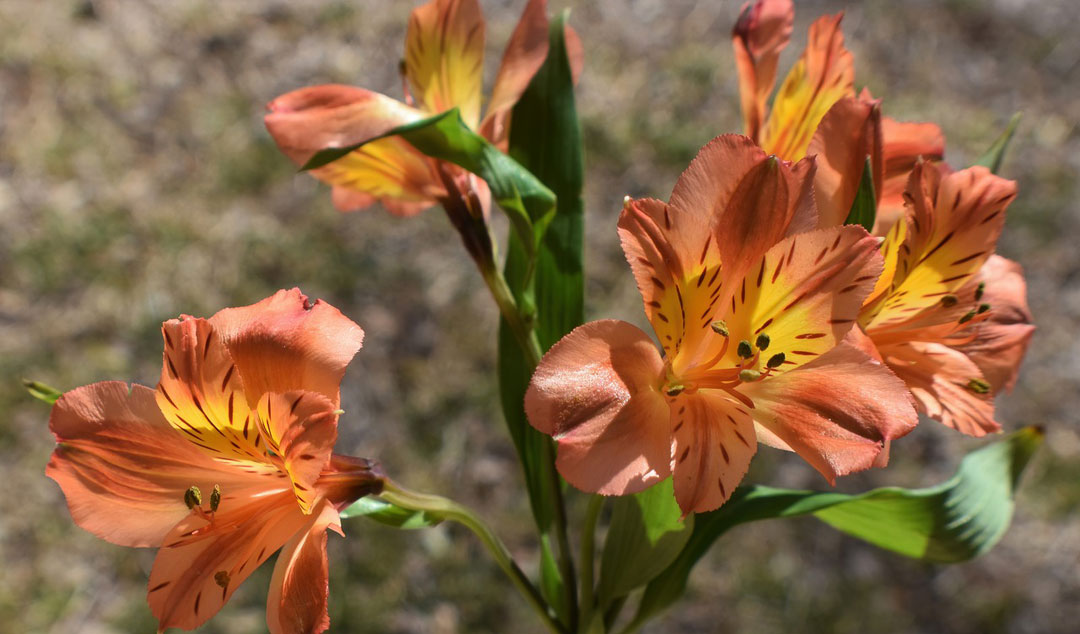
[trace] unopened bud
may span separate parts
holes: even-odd
[[[943,306],[948,308],[954,306],[958,303],[959,299],[956,295],[949,294],[942,297],[940,301]]]
[[[184,492],[184,502],[189,509],[193,509],[197,506],[201,506],[202,502],[202,498],[201,491],[198,486],[191,486]]]
[[[739,372],[739,380],[743,382],[752,382],[758,380],[761,376],[761,372],[754,370],[746,369]]]
[[[737,348],[737,352],[738,356],[745,359],[750,359],[753,355],[753,353],[750,342],[746,340],[739,341]]]
[[[725,321],[721,320],[711,322],[711,327],[714,332],[724,337],[729,337],[729,332]]]
[[[980,394],[985,394],[989,393],[991,386],[986,380],[979,378],[971,378],[966,387],[971,391]]]
[[[781,352],[774,355],[768,360],[766,364],[768,368],[776,368],[783,364],[786,358],[785,353]]]
[[[210,498],[210,508],[211,512],[216,512],[220,504],[222,495],[222,491],[220,485],[215,484],[212,491]]]
[[[769,346],[771,341],[769,335],[762,333],[758,335],[755,343],[758,349],[762,351],[766,350]]]

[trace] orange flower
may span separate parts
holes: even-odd
[[[581,489],[614,496],[639,491],[674,473],[675,495],[684,513],[712,510],[724,503],[742,478],[759,442],[797,452],[828,479],[885,462],[890,441],[913,428],[917,417],[902,383],[881,364],[844,341],[883,267],[876,240],[857,225],[810,230],[818,223],[812,194],[813,159],[793,164],[768,156],[748,138],[727,134],[706,145],[677,182],[668,204],[652,199],[627,201],[618,225],[622,244],[644,300],[646,314],[663,348],[663,358],[646,333],[625,322],[610,320],[585,323],[556,344],[541,361],[525,398],[530,424],[559,441],[557,465],[564,478]]]
[[[265,123],[280,149],[301,166],[320,150],[355,145],[384,134],[394,128],[457,107],[465,123],[505,150],[511,110],[546,58],[548,46],[547,0],[529,0],[504,54],[485,115],[481,118],[482,81],[485,22],[476,0],[433,0],[413,10],[409,23],[402,66],[405,80],[405,103],[365,89],[341,85],[318,85],[287,93],[269,103]],[[311,172],[315,177],[333,186],[333,202],[342,212],[365,208],[378,199],[392,214],[413,215],[452,194],[447,188],[474,192],[485,211],[490,203],[490,194],[484,183],[455,166],[430,159],[399,137],[391,137],[371,142],[332,163]],[[575,34],[567,29],[572,68],[581,70],[581,46]]]
[[[362,343],[363,330],[327,303],[310,303],[297,289],[283,291],[252,306],[222,310],[209,320],[184,317],[163,323],[164,364],[157,390],[118,382],[100,382],[65,393],[53,407],[49,425],[58,443],[45,472],[63,489],[74,522],[108,542],[126,546],[160,548],[150,575],[148,601],[162,631],[173,626],[193,630],[215,614],[237,588],[267,557],[282,549],[274,569],[267,609],[268,628],[274,633],[321,632],[328,628],[326,529],[341,532],[338,512],[360,497],[380,491],[382,480],[377,464],[332,453],[337,434],[339,386],[346,366]]]
[[[978,437],[1001,428],[993,419],[993,396],[1002,389],[1011,387],[1034,328],[1026,302],[1024,281],[1019,265],[992,254],[1004,223],[1004,210],[1016,196],[1016,184],[991,174],[986,168],[975,167],[942,176],[939,169],[924,163],[917,163],[907,184],[908,215],[890,230],[881,247],[885,260],[885,270],[860,314],[859,322],[882,358],[911,389],[921,412],[966,434]]]
[[[815,186],[821,226],[841,224],[848,214],[861,178],[866,159],[869,155],[879,201],[878,219],[883,232],[903,213],[902,187],[917,158],[940,159],[944,152],[944,138],[937,125],[926,123],[899,123],[880,115],[880,103],[865,90],[857,97],[854,85],[854,59],[844,45],[840,26],[842,14],[818,18],[809,29],[807,48],[783,81],[769,112],[765,106],[775,83],[779,55],[789,42],[795,12],[790,0],[755,0],[744,5],[733,31],[733,44],[740,83],[741,101],[746,133],[768,152],[793,162],[809,154],[818,156],[818,171]]]

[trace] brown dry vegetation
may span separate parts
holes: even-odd
[[[160,322],[180,313],[207,315],[293,285],[333,303],[363,326],[368,336],[343,385],[342,451],[380,458],[398,481],[448,495],[480,509],[531,571],[536,557],[519,472],[497,408],[492,333],[496,318],[482,285],[439,211],[399,220],[379,210],[344,216],[331,209],[327,190],[301,175],[276,151],[261,125],[262,104],[283,91],[314,83],[343,81],[398,95],[397,64],[410,3],[373,0],[283,2],[0,0],[0,480],[0,632],[104,633],[154,630],[144,593],[152,553],[109,546],[71,525],[59,489],[41,474],[52,446],[45,407],[24,394],[18,380],[28,376],[66,389],[105,378],[154,384],[160,367]],[[1025,264],[1038,331],[1016,392],[998,401],[1007,428],[1040,422],[1049,433],[1020,493],[1014,525],[997,549],[974,563],[945,567],[905,560],[844,537],[810,519],[759,524],[732,532],[695,572],[687,600],[647,632],[1072,632],[1080,618],[1080,383],[1080,273],[1078,175],[1080,168],[1080,19],[1073,1],[803,2],[799,5],[794,44],[782,60],[782,70],[795,58],[814,15],[846,8],[845,33],[857,60],[857,84],[869,86],[892,117],[937,121],[948,134],[950,163],[964,166],[982,151],[1017,109],[1025,114],[1003,172],[1021,183],[999,251]],[[578,93],[587,151],[588,314],[642,321],[640,303],[617,244],[613,225],[624,194],[666,197],[680,170],[708,138],[740,127],[729,35],[738,3],[683,0],[596,0],[575,6],[572,21],[584,39],[588,64]],[[331,538],[331,616],[335,632],[538,632],[527,610],[470,535],[452,526],[408,534],[351,519],[346,540]],[[947,477],[963,453],[980,444],[928,423],[894,447],[891,467],[843,481],[841,491],[886,484],[925,486]],[[204,632],[262,632],[267,569],[252,578]],[[828,486],[798,459],[763,449],[748,479],[787,486]],[[522,3],[487,1],[490,73]]]

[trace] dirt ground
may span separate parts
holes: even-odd
[[[99,633],[154,631],[144,594],[153,553],[106,545],[71,524],[58,487],[41,473],[52,448],[47,408],[26,396],[18,381],[27,376],[66,389],[109,378],[154,385],[161,367],[159,323],[180,313],[205,316],[294,285],[337,306],[367,330],[365,344],[344,380],[341,451],[380,459],[397,481],[460,499],[488,517],[529,571],[537,558],[519,471],[498,410],[494,374],[494,309],[444,216],[436,210],[405,220],[378,209],[344,216],[331,208],[327,189],[300,174],[275,150],[260,121],[265,102],[303,85],[341,81],[399,96],[398,62],[410,3],[378,0],[272,2],[0,0],[0,482],[0,632]],[[960,167],[975,159],[1018,110],[1025,114],[1002,173],[1021,184],[998,251],[1024,264],[1038,329],[1016,391],[999,399],[999,418],[1009,430],[1033,422],[1047,427],[1047,442],[1024,479],[1012,528],[994,552],[966,565],[934,566],[899,558],[840,535],[812,519],[756,524],[729,533],[694,574],[687,599],[646,632],[998,633],[1073,633],[1080,618],[1080,279],[1080,127],[1080,14],[1073,0],[972,0],[879,2],[798,2],[793,45],[780,61],[782,73],[800,52],[811,18],[843,9],[846,43],[856,56],[857,82],[885,100],[885,113],[899,119],[936,121],[948,134],[947,160]],[[587,53],[578,101],[586,138],[588,315],[642,321],[641,304],[616,238],[615,222],[624,194],[666,197],[678,174],[703,143],[740,127],[729,33],[739,3],[683,0],[551,0],[555,9],[570,4]],[[532,632],[541,630],[471,536],[453,526],[406,533],[350,519],[346,539],[331,538],[331,615],[333,632]],[[848,492],[888,484],[923,487],[948,477],[962,454],[982,444],[928,422],[894,447],[890,468],[845,479],[837,488]],[[268,567],[264,566],[202,632],[263,632]],[[801,460],[763,448],[749,481],[823,489],[829,486]],[[489,79],[523,2],[481,1],[488,17]],[[586,497],[570,495],[578,514]]]

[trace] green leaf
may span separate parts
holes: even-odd
[[[427,528],[437,525],[442,522],[442,518],[434,516],[424,511],[406,509],[395,505],[376,497],[367,496],[360,499],[341,512],[341,518],[363,517],[388,526],[406,530]]]
[[[457,107],[440,114],[393,129],[385,134],[351,146],[323,150],[315,154],[301,169],[308,170],[324,166],[339,159],[367,143],[390,136],[400,136],[425,155],[455,164],[479,176],[486,181],[496,202],[508,216],[515,232],[527,248],[534,249],[555,212],[555,194],[527,170],[480,135],[472,131],[463,121]]]
[[[679,557],[647,586],[634,621],[643,622],[677,600],[683,594],[691,569],[722,534],[738,524],[765,519],[812,514],[841,531],[902,555],[939,563],[952,563],[970,559],[989,551],[1007,530],[1014,507],[1013,496],[1024,468],[1044,437],[1038,427],[1028,427],[966,455],[953,478],[935,487],[911,490],[893,487],[877,489],[859,495],[778,489],[764,486],[739,487],[728,502],[715,511],[698,515],[689,541]]]
[[[31,396],[51,405],[55,403],[62,395],[62,392],[43,383],[27,379],[23,379],[23,385],[27,390]]]
[[[537,177],[557,195],[556,211],[533,259],[517,234],[509,237],[504,275],[520,306],[535,306],[535,323],[539,340],[544,350],[583,321],[583,228],[584,222],[582,196],[583,166],[580,129],[574,101],[573,86],[564,38],[564,15],[551,23],[549,56],[513,110],[509,142],[510,155]],[[499,366],[501,401],[508,428],[522,463],[533,513],[542,532],[550,525],[554,495],[544,458],[544,444],[552,441],[528,424],[523,409],[524,395],[533,370],[507,325],[501,322],[499,336]]]
[[[600,579],[597,592],[600,609],[604,610],[614,600],[624,596],[653,579],[675,560],[691,536],[694,519],[692,515],[681,521],[681,511],[674,497],[673,480],[669,478],[639,494],[620,497],[614,502],[610,528],[602,555]]]
[[[849,214],[844,224],[863,226],[868,232],[872,232],[876,217],[877,200],[872,173],[871,159],[867,155],[859,187],[857,191]]]
[[[1022,113],[1017,112],[1012,117],[1004,132],[1000,135],[990,147],[974,164],[988,168],[993,173],[997,174],[1003,161],[1005,153],[1014,135],[1016,129],[1021,119]]]

